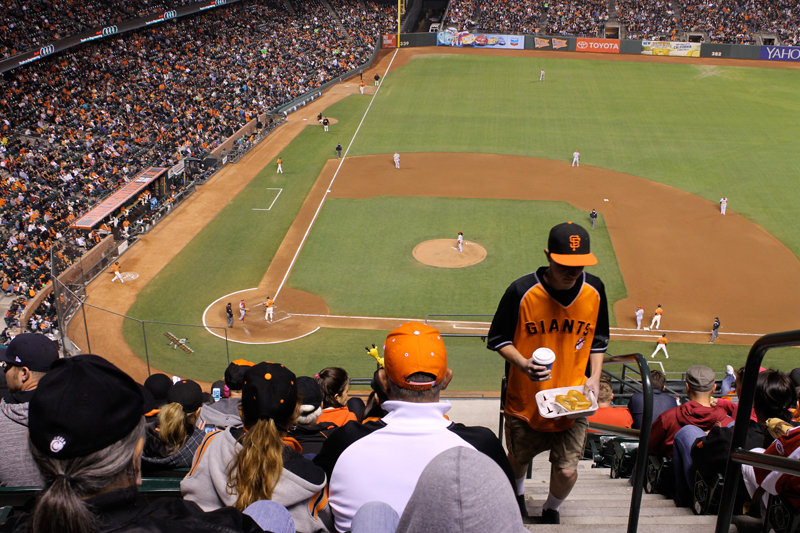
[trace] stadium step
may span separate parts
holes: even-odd
[[[532,531],[559,532],[575,531],[579,525],[581,533],[617,533],[626,530],[633,487],[628,479],[611,479],[609,468],[591,468],[591,461],[581,461],[579,465],[578,482],[560,510],[561,525],[547,525],[533,524],[525,526]],[[682,533],[706,532],[712,531],[716,522],[716,516],[695,516],[689,508],[677,508],[672,500],[656,494],[643,494],[638,531],[642,533],[662,533],[666,531]],[[531,517],[539,516],[548,492],[550,465],[547,454],[541,454],[534,461],[532,477],[525,482],[526,506]]]

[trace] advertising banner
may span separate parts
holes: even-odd
[[[578,37],[576,45],[576,51],[581,52],[607,53],[620,54],[620,41],[616,39],[586,38],[582,38]]]
[[[506,49],[513,49],[524,50],[524,35],[478,34],[474,34],[464,31],[458,31],[453,29],[449,29],[437,34],[437,46],[443,46]]]
[[[397,48],[397,34],[384,34],[382,37],[382,48]]]
[[[560,38],[546,38],[534,37],[534,49],[541,50],[561,50],[566,51],[568,48],[568,40]]]
[[[760,52],[760,59],[765,60],[792,61],[800,61],[800,47],[770,46],[762,46]]]
[[[679,42],[659,41],[642,41],[642,47],[641,54],[646,55],[669,56],[700,57],[701,47],[700,43]]]

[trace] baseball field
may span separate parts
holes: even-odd
[[[376,366],[363,347],[382,343],[387,332],[406,320],[427,318],[447,333],[483,334],[507,284],[543,264],[548,228],[567,219],[589,227],[588,212],[595,207],[600,214],[591,242],[600,264],[587,270],[603,278],[611,306],[612,334],[610,353],[652,353],[658,333],[635,330],[634,310],[643,305],[646,325],[658,303],[665,309],[660,329],[668,333],[670,359],[657,356],[667,371],[682,371],[699,361],[719,371],[742,363],[752,342],[761,334],[798,328],[794,310],[800,289],[800,230],[794,220],[800,209],[800,154],[791,147],[800,130],[795,119],[800,100],[800,70],[768,64],[691,58],[598,57],[570,53],[473,51],[426,48],[384,52],[364,77],[383,76],[382,86],[358,95],[358,78],[335,87],[314,103],[289,116],[289,121],[239,163],[227,166],[122,257],[122,268],[140,275],[123,286],[102,275],[90,287],[86,315],[92,352],[111,358],[138,377],[146,376],[145,357],[159,370],[209,382],[220,378],[229,358],[282,361],[298,374],[313,374],[326,366],[343,366],[354,377],[369,377]],[[501,357],[488,351],[479,338],[447,338],[454,390],[496,393],[503,368]],[[787,370],[797,366],[795,349],[770,352],[764,365]],[[263,302],[268,295],[276,301],[274,324],[265,323]],[[717,344],[707,344],[715,315],[723,322]],[[172,347],[164,333],[186,340],[193,354]],[[464,233],[467,266],[454,248],[458,230]],[[336,120],[327,133],[314,120],[319,112]],[[237,317],[228,329],[224,305],[230,301]],[[241,299],[249,310],[244,323],[237,319]],[[727,216],[720,215],[718,201],[729,198]],[[581,152],[581,167],[570,166],[575,149]],[[345,147],[345,159],[336,159],[336,143]],[[402,155],[399,171],[391,160],[395,150]],[[276,157],[282,157],[284,174],[276,174]],[[537,82],[541,68],[547,71],[547,82]]]

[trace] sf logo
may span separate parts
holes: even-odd
[[[569,241],[570,239],[570,247],[573,251],[577,250],[580,246],[581,239],[580,236],[576,235],[571,235]]]

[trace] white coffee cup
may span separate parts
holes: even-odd
[[[534,363],[539,366],[543,366],[550,370],[551,370],[556,357],[555,353],[551,349],[544,347],[540,347],[533,352],[532,358]]]

